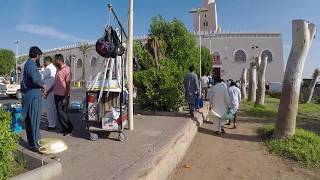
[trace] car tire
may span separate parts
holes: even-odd
[[[10,94],[9,93],[9,98],[13,99],[14,97],[15,99],[14,95]]]
[[[17,90],[16,95],[16,99],[18,99],[18,100],[22,99],[22,94],[20,90]]]

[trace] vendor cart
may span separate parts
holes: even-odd
[[[97,131],[107,132],[105,133],[115,132],[119,133],[118,139],[121,141],[125,141],[125,136],[123,129],[127,121],[127,98],[128,94],[125,85],[125,81],[124,81],[126,69],[126,64],[123,53],[112,58],[104,56],[104,52],[99,52],[101,47],[97,48],[98,40],[96,46],[96,50],[99,49],[98,53],[102,56],[105,57],[103,69],[91,80],[87,84],[86,97],[84,113],[87,129],[90,135],[90,140],[94,141],[98,139]],[[123,37],[128,38],[118,18],[113,9],[111,4],[108,4],[109,12],[109,25],[110,23],[110,13],[112,13],[119,27],[117,30],[117,35],[120,39],[121,48],[126,49],[122,46],[123,42]],[[102,47],[111,47],[112,43],[107,45]],[[108,25],[105,30],[107,33],[107,28],[111,26]],[[106,40],[106,38],[104,37],[100,39]]]
[[[115,132],[119,133],[118,138],[121,142],[125,140],[125,135],[122,128],[126,125],[127,121],[127,107],[120,101],[121,95],[121,91],[117,91],[111,90],[113,91],[104,90],[102,96],[101,100],[98,104],[97,102],[99,98],[100,91],[96,90],[91,90],[86,92],[86,108],[85,106],[86,112],[85,114],[86,118],[86,125],[90,135],[90,140],[95,141],[98,139],[98,134],[95,132],[105,132],[109,134],[111,132]],[[113,114],[118,114],[114,118]]]

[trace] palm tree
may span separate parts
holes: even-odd
[[[82,61],[83,59],[82,70],[82,86],[84,87],[86,84],[86,78],[85,80],[86,74],[85,68],[86,66],[86,62],[85,58],[87,57],[87,54],[90,49],[90,45],[87,43],[82,43],[79,48],[79,50],[82,54],[83,56]]]

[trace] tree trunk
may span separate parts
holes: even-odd
[[[251,63],[250,65],[249,72],[249,87],[248,98],[248,102],[255,102],[256,100],[256,91],[257,87],[256,78],[256,67],[255,63]]]
[[[302,20],[293,20],[292,25],[292,45],[286,68],[283,84],[281,96],[276,125],[275,124],[275,129],[273,134],[273,138],[278,139],[283,139],[294,135],[296,126],[296,119],[298,108],[300,89],[301,82],[304,66],[305,60],[308,53],[310,47],[315,36],[316,29],[315,25],[306,21]]]
[[[264,57],[262,60],[260,56],[258,63],[258,81],[257,96],[255,104],[255,106],[262,105],[264,104],[265,98],[265,93],[266,89],[265,82],[265,76],[267,65],[267,63],[268,57]]]
[[[305,103],[309,103],[311,102],[314,90],[317,80],[320,75],[320,69],[317,68],[317,70],[316,68],[313,74],[313,78],[311,82],[310,83],[309,87],[308,87],[305,99]]]
[[[246,87],[247,85],[247,68],[243,68],[242,74],[241,77],[241,95],[242,99],[246,99],[247,97]]]
[[[85,61],[86,63],[85,58],[85,53],[83,53],[83,57],[82,62],[83,60],[82,67],[82,87],[85,87],[86,86],[86,82],[85,78],[86,74],[85,69],[86,64]]]

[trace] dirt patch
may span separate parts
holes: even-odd
[[[320,179],[319,169],[307,169],[302,167],[293,161],[285,160],[269,154],[263,145],[256,133],[256,129],[266,122],[252,121],[246,121],[244,118],[243,121],[239,121],[237,129],[226,129],[227,134],[220,136],[215,135],[212,130],[214,126],[209,122],[204,123],[192,143],[183,159],[168,179],[173,180],[192,180],[196,179],[207,180],[217,179],[222,180],[233,180],[237,179],[252,180],[264,179],[269,180],[273,179],[277,180],[310,179]]]

